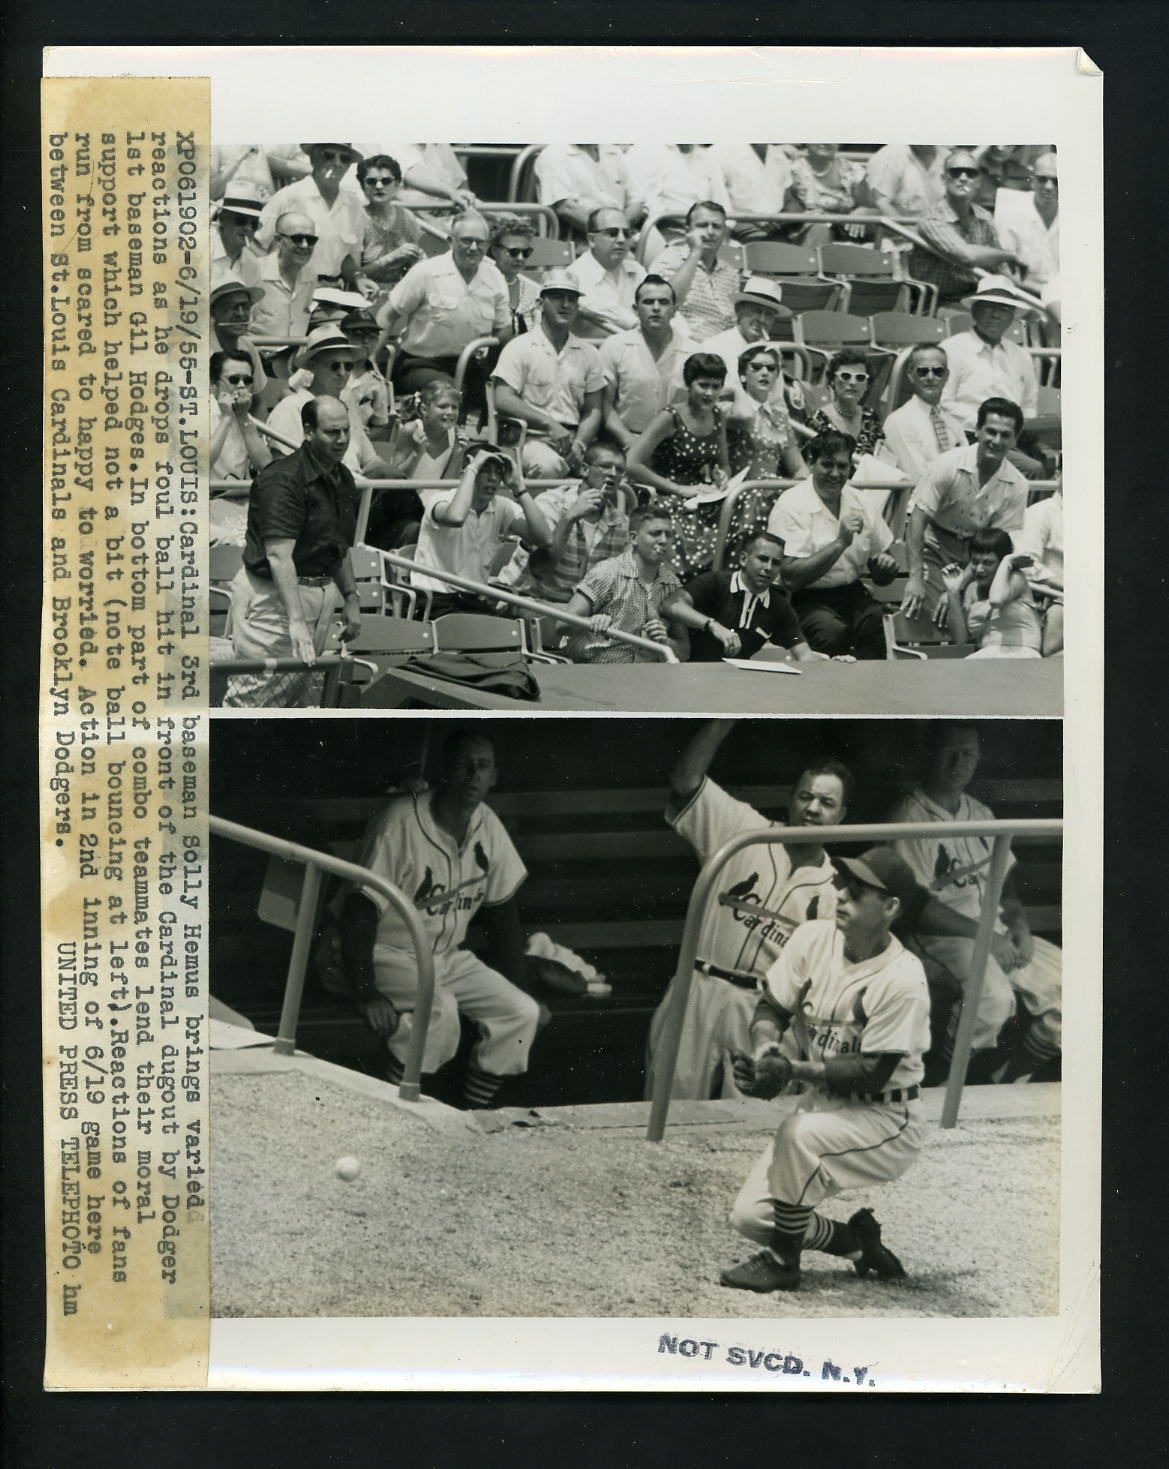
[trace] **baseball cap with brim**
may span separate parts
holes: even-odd
[[[311,157],[312,150],[327,147],[340,148],[346,150],[350,156],[348,160],[352,163],[361,161],[364,155],[351,143],[325,142],[302,143],[298,146]]]
[[[859,881],[898,898],[904,904],[917,887],[916,879],[908,864],[894,851],[885,845],[867,849],[859,858],[838,857],[833,860],[839,868],[844,868]]]
[[[238,277],[224,277],[212,290],[208,303],[213,306],[216,302],[225,296],[240,293],[247,294],[250,300],[254,304],[260,300],[264,293],[262,288],[257,286],[250,286]]]
[[[734,305],[745,303],[763,305],[775,311],[783,318],[792,317],[792,311],[782,304],[782,289],[778,283],[765,277],[753,276],[747,278],[734,300]]]
[[[355,309],[346,316],[341,323],[343,330],[348,331],[360,331],[378,333],[380,329],[373,315],[363,309]]]
[[[555,291],[572,293],[579,297],[583,296],[584,292],[573,275],[568,270],[561,268],[555,268],[548,271],[540,285],[540,295]]]
[[[963,299],[961,304],[966,310],[971,310],[975,304],[1002,304],[1018,309],[1028,309],[1036,304],[1023,296],[1015,289],[1012,281],[1008,277],[991,275],[980,279],[975,293]]]
[[[352,351],[351,344],[336,324],[329,323],[321,326],[312,331],[298,355],[298,363],[305,364],[320,352],[330,350]]]
[[[219,201],[216,211],[217,215],[226,212],[241,216],[258,219],[262,212],[264,201],[255,185],[245,181],[233,182],[224,198]]]

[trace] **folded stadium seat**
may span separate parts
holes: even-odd
[[[853,314],[870,316],[883,311],[898,312],[920,307],[927,294],[922,286],[901,278],[897,252],[862,245],[842,244],[827,244],[820,247],[818,253],[820,274],[827,279],[843,280],[849,287],[848,310]]]
[[[884,311],[870,314],[870,321],[873,344],[888,348],[899,348],[922,344],[941,345],[947,335],[946,326],[943,319],[899,311]]]
[[[347,643],[342,642],[340,622],[332,628],[325,651],[330,654],[345,651],[350,655],[343,664],[338,682],[336,703],[338,707],[355,707],[361,703],[363,694],[377,679],[386,664],[404,663],[412,657],[434,653],[436,649],[434,624],[390,616],[374,616],[363,619],[359,636]]]
[[[911,619],[899,611],[886,613],[884,619],[888,659],[963,658],[976,650],[974,643],[955,644],[949,641],[948,629],[937,627],[931,616],[920,615]]]
[[[811,310],[798,315],[794,320],[795,341],[813,356],[813,371],[817,359],[824,369],[834,352],[845,346],[872,348],[872,332],[868,318],[841,311]]]
[[[452,612],[437,618],[432,625],[435,633],[435,649],[439,652],[508,652],[512,654],[522,653],[527,645],[521,620],[476,613]]]
[[[349,551],[349,560],[358,593],[359,607],[362,614],[371,613],[380,614],[386,611],[387,593],[380,553],[375,548],[364,545],[356,545]]]
[[[848,286],[846,282],[825,280],[819,273],[819,262],[816,250],[780,242],[760,241],[745,243],[742,248],[742,269],[746,275],[759,275],[777,280],[781,287],[783,304],[796,315],[809,311],[848,310]],[[792,320],[784,318],[775,328],[780,341],[799,340],[794,334]]]
[[[551,268],[567,268],[572,266],[576,257],[572,241],[536,236],[529,239],[533,254],[525,264],[523,273],[529,276],[538,284],[542,273]]]
[[[383,559],[382,563],[394,615],[399,617],[429,619],[433,593],[431,589],[420,589],[412,586],[409,579],[410,573],[403,568]],[[415,559],[416,544],[395,548],[393,554],[408,560]]]

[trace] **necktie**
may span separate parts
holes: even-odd
[[[945,453],[951,446],[950,438],[943,415],[939,407],[936,405],[930,408],[930,417],[940,453]]]

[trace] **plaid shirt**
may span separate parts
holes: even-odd
[[[669,566],[659,566],[657,579],[648,585],[641,580],[632,548],[593,567],[577,589],[590,603],[592,615],[606,613],[616,628],[629,634],[644,635],[644,627],[651,619],[662,618],[662,606],[682,584]],[[573,631],[565,650],[576,662],[615,663],[657,661],[650,652],[607,639],[604,633]]]
[[[740,289],[740,273],[726,260],[718,258],[713,271],[708,271],[703,263],[698,265],[688,292],[678,307],[678,312],[688,323],[694,343],[698,344],[715,334],[724,332],[735,326],[734,300]],[[691,250],[688,242],[683,240],[666,246],[653,262],[651,269],[669,282],[687,261]]]
[[[537,576],[529,567],[530,552],[522,546],[494,580],[500,585],[549,602],[566,604],[577,586],[595,565],[619,555],[627,546],[629,538],[628,514],[619,506],[606,506],[597,522],[588,528],[595,532],[590,546],[584,523],[579,520],[571,525],[562,554],[554,568],[546,568]],[[551,532],[555,531],[582,491],[576,484],[556,487],[539,495],[536,502]]]
[[[975,289],[977,279],[969,268],[956,263],[955,249],[963,245],[998,248],[1000,243],[991,215],[979,205],[972,205],[970,218],[963,223],[946,199],[932,208],[918,223],[917,228],[922,238],[945,258],[928,251],[914,247],[910,254],[909,273],[913,278],[937,285],[941,303],[952,303]]]

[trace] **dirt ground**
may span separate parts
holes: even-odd
[[[840,1217],[870,1203],[910,1276],[903,1284],[861,1281],[846,1262],[807,1253],[803,1289],[778,1300],[720,1288],[718,1271],[754,1252],[727,1224],[727,1212],[749,1167],[771,1136],[757,1109],[731,1123],[672,1126],[661,1145],[645,1143],[642,1126],[580,1126],[582,1110],[490,1117],[484,1132],[463,1116],[447,1114],[435,1128],[377,1098],[294,1067],[216,1075],[213,1090],[213,1315],[250,1317],[515,1316],[528,1317],[1033,1316],[1054,1314],[1058,1307],[1059,1087],[969,1088],[960,1126],[946,1133],[931,1125],[928,1147],[905,1179],[870,1196],[838,1199],[826,1211]],[[349,1184],[336,1177],[333,1164],[344,1154],[360,1159],[362,1172]],[[930,1093],[929,1114],[937,1117],[940,1098]]]

